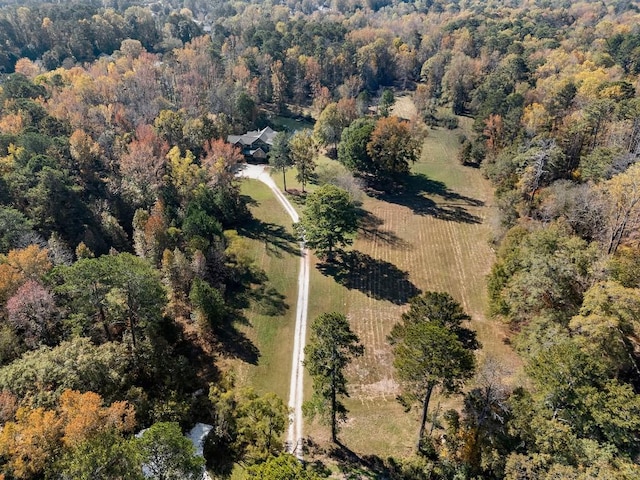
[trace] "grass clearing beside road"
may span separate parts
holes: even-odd
[[[479,170],[460,165],[457,160],[460,134],[469,133],[470,119],[460,118],[460,129],[429,129],[420,160],[413,165],[405,190],[399,194],[364,197],[362,207],[367,213],[364,224],[345,265],[327,268],[317,261],[312,262],[309,308],[309,323],[321,313],[333,311],[345,313],[366,348],[365,355],[355,360],[348,370],[350,397],[346,403],[351,412],[339,438],[359,455],[408,455],[413,451],[417,429],[417,412],[406,413],[395,400],[398,391],[393,374],[393,358],[386,337],[405,309],[408,299],[421,291],[442,291],[450,293],[472,317],[471,327],[476,330],[483,347],[478,357],[492,356],[515,370],[521,363],[508,344],[506,328],[487,317],[486,277],[495,258],[489,242],[491,235],[490,219],[494,213],[492,188]],[[264,369],[262,357],[258,367],[247,367],[254,373],[247,377],[258,386],[280,381],[287,384],[291,356],[276,356],[260,345],[267,339],[285,338],[284,328],[271,338],[255,329],[259,347],[267,357]],[[328,440],[328,428],[310,421],[305,427],[305,433],[321,444]],[[437,395],[432,402],[432,412],[440,403],[439,413],[460,405],[460,397],[444,398]],[[281,209],[252,193],[260,203],[255,212],[282,211],[281,221],[287,226],[291,223]],[[265,268],[270,277],[288,269],[278,267],[278,258],[269,258]],[[299,188],[293,168],[287,172],[287,186],[291,189]],[[290,315],[295,309],[295,293],[287,294]],[[274,180],[282,187],[282,172],[272,172]],[[318,163],[329,166],[336,163],[322,156]],[[312,393],[308,377],[305,386],[305,399]],[[250,316],[252,323],[259,326],[259,317]],[[295,285],[297,266],[289,281]],[[266,365],[275,365],[275,371],[269,371]],[[288,393],[287,385],[283,385],[285,398]]]
[[[361,455],[373,454],[381,456],[409,454],[414,447],[417,428],[417,411],[406,414],[394,399],[398,392],[393,373],[393,358],[386,337],[405,309],[407,300],[419,291],[442,291],[450,293],[472,317],[471,327],[476,330],[483,347],[477,357],[493,356],[508,366],[518,367],[519,361],[508,344],[506,328],[487,317],[486,277],[494,260],[494,254],[489,243],[491,228],[488,220],[494,213],[492,188],[479,170],[460,165],[457,160],[460,134],[467,131],[470,119],[460,118],[461,128],[453,130],[430,129],[419,161],[414,164],[404,192],[398,194],[364,198],[363,207],[368,213],[366,225],[352,249],[357,253],[345,270],[328,277],[337,279],[334,297],[345,295],[345,312],[366,348],[365,355],[355,360],[349,370],[351,398],[348,403],[351,413],[341,435],[345,444]],[[441,402],[440,413],[459,405],[460,397],[444,398],[435,396],[432,409]],[[340,287],[348,291],[340,294]]]
[[[289,385],[295,321],[295,306],[297,298],[297,287],[299,260],[299,248],[293,232],[291,219],[267,186],[256,180],[244,179],[242,183],[242,194],[250,197],[252,201],[250,208],[256,220],[240,233],[246,238],[257,266],[266,272],[265,292],[258,301],[253,300],[245,312],[250,326],[239,326],[260,351],[260,355],[257,366],[237,361],[233,361],[233,368],[236,373],[239,385],[250,385],[261,393],[272,392],[278,394],[286,403],[289,395]],[[287,306],[283,310],[281,302]]]

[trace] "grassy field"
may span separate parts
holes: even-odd
[[[358,453],[384,456],[410,454],[413,448],[418,425],[416,412],[407,415],[394,399],[399,390],[393,377],[392,356],[385,338],[406,307],[406,301],[418,292],[431,290],[449,292],[472,317],[471,327],[477,331],[483,348],[478,354],[479,361],[490,355],[509,368],[517,369],[520,362],[509,346],[505,328],[487,317],[486,276],[494,260],[494,254],[489,243],[491,232],[489,219],[494,213],[493,199],[491,187],[478,170],[461,166],[456,159],[460,133],[468,133],[470,119],[461,118],[461,127],[455,130],[429,129],[420,160],[412,167],[412,174],[402,195],[374,197],[365,197],[363,207],[368,213],[365,224],[353,248],[352,261],[343,271],[325,273],[336,281],[329,295],[325,286],[320,298],[332,298],[330,308],[340,308],[335,299],[340,299],[353,327],[366,347],[365,355],[353,363],[349,371],[351,398],[347,403],[351,412],[349,421],[341,433],[345,444]],[[431,409],[443,411],[459,404],[459,399],[435,398]],[[316,426],[311,429],[312,434],[324,440],[326,432]]]
[[[490,219],[494,213],[492,189],[479,170],[459,165],[456,159],[461,133],[469,134],[470,119],[462,118],[457,130],[429,129],[420,160],[413,167],[404,192],[393,196],[363,197],[363,208],[367,214],[358,238],[342,268],[327,268],[316,260],[311,273],[309,321],[321,313],[335,310],[346,314],[366,348],[365,355],[354,362],[349,369],[351,398],[347,402],[349,418],[340,435],[347,446],[359,455],[408,455],[413,451],[418,425],[417,412],[405,413],[395,399],[399,389],[393,377],[392,356],[385,337],[403,312],[410,297],[428,290],[449,292],[472,317],[471,325],[477,332],[483,348],[478,354],[479,360],[491,355],[509,368],[517,369],[520,361],[508,345],[506,329],[487,317],[486,276],[494,260],[494,254],[489,242],[491,236]],[[260,264],[285,296],[290,308],[282,319],[250,314],[255,338],[262,354],[258,366],[243,366],[244,378],[262,390],[265,386],[280,385],[276,391],[286,399],[290,365],[290,339],[295,305],[295,280],[297,273],[297,257],[289,252],[278,258],[265,245],[254,243]],[[257,202],[253,209],[255,215],[265,222],[290,224],[289,219],[251,182],[243,187]],[[327,428],[311,422],[305,430],[315,442],[321,444],[328,438]],[[431,410],[443,412],[452,406],[459,406],[460,400],[434,397]],[[402,116],[409,117],[413,114],[410,102],[400,97],[395,107]],[[291,169],[287,174],[287,185],[290,189],[300,189]],[[323,157],[318,162],[325,168],[336,168],[330,159]],[[282,172],[274,172],[274,178],[282,188]],[[275,342],[277,348],[269,347],[269,342]],[[312,392],[307,381],[306,394]]]
[[[251,210],[256,220],[240,233],[247,238],[251,253],[258,267],[264,270],[267,276],[263,292],[258,292],[257,299],[253,300],[245,313],[251,325],[240,327],[261,353],[257,365],[240,362],[232,363],[239,385],[251,385],[260,392],[274,392],[287,401],[289,393],[289,383],[291,367],[292,345],[289,340],[293,338],[295,322],[295,301],[297,297],[297,280],[299,260],[298,244],[293,235],[290,218],[275,198],[269,188],[259,181],[246,179],[242,184],[242,193],[251,199]]]

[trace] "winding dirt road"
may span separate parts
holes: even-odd
[[[290,410],[287,440],[287,447],[289,452],[294,454],[302,460],[303,452],[302,446],[303,430],[302,405],[303,401],[304,353],[306,335],[309,288],[309,275],[310,269],[309,252],[302,241],[300,247],[300,263],[298,281],[298,296],[296,308],[296,319],[293,348],[289,401],[288,405]],[[256,179],[264,183],[271,189],[294,223],[299,221],[299,215],[285,196],[279,189],[269,174],[265,165],[253,165],[245,164],[237,174],[241,177]]]

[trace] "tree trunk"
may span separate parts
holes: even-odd
[[[112,338],[107,321],[105,311],[104,313],[104,308],[102,304],[100,304],[99,309],[99,314],[100,320],[102,324],[106,335],[107,341],[111,342]]]
[[[335,371],[332,371],[331,400],[331,436],[333,443],[338,443],[337,436],[336,413],[337,407],[336,388]]]
[[[434,386],[435,385],[429,384],[423,401],[422,414],[420,428],[417,443],[417,450],[419,453],[422,440],[424,436],[425,428],[426,424],[428,407],[430,399]]]
[[[286,182],[286,178],[285,167],[282,167],[283,178],[284,190],[285,194],[287,191]]]
[[[131,334],[132,340],[132,346],[134,351],[138,350],[137,349],[137,342],[135,330],[135,325],[133,317],[129,314],[128,321],[128,326]]]

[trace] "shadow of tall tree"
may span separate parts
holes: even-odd
[[[222,325],[215,329],[215,336],[217,340],[217,348],[221,355],[227,357],[241,360],[252,365],[257,365],[260,356],[260,352],[258,348],[246,334],[237,328],[235,324],[238,322],[242,324],[249,325],[249,321],[241,313],[235,316],[235,321],[228,320]]]
[[[483,201],[462,195],[449,189],[443,182],[431,179],[423,174],[411,174],[406,179],[403,189],[397,193],[391,194],[384,193],[377,196],[382,200],[410,208],[415,214],[432,216],[439,219],[463,223],[477,224],[481,223],[482,219],[468,211],[468,207],[479,207],[484,205]],[[437,201],[428,197],[441,197]]]
[[[392,231],[382,229],[383,222],[384,221],[374,214],[363,209],[360,209],[359,216],[359,225],[358,234],[359,238],[366,239],[370,241],[379,241],[393,248],[400,249],[404,249],[409,247],[409,243],[399,237]]]
[[[264,284],[262,284],[250,291],[249,296],[253,302],[258,313],[269,316],[283,316],[289,308],[289,306],[285,301],[286,297],[273,287],[269,287]]]
[[[391,479],[412,478],[419,479],[434,478],[429,471],[431,469],[407,469],[402,464],[392,457],[389,457],[385,460],[376,455],[360,455],[350,449],[339,441],[337,444],[329,449],[327,453],[329,457],[336,463],[338,468],[345,478],[372,479]]]
[[[237,230],[239,234],[246,237],[264,242],[266,248],[269,253],[279,258],[282,257],[283,252],[295,255],[300,255],[300,248],[297,238],[289,232],[283,226],[263,221],[253,218]]]
[[[318,264],[318,269],[325,275],[331,276],[339,283],[349,289],[356,289],[375,299],[386,300],[398,305],[404,304],[421,292],[408,278],[408,272],[401,270],[393,264],[380,259],[376,259],[365,253],[358,251],[350,251],[342,254],[335,262]]]

